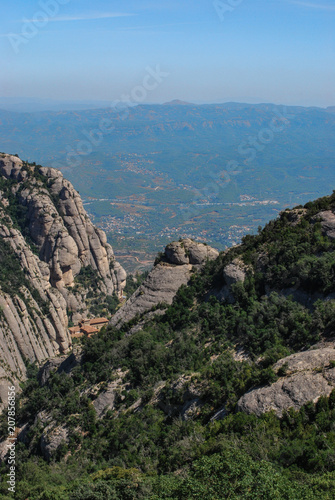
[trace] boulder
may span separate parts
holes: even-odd
[[[297,410],[309,401],[315,402],[322,396],[329,396],[332,391],[335,387],[335,369],[330,361],[335,361],[335,350],[332,346],[327,348],[315,349],[302,352],[288,356],[277,362],[273,367],[276,372],[280,374],[285,373],[279,380],[269,386],[253,389],[240,398],[237,405],[238,411],[260,415],[265,412],[272,410],[280,417],[285,410],[292,408]]]
[[[207,260],[213,260],[219,255],[218,251],[206,245],[194,242],[188,238],[179,242],[174,242],[168,245],[165,250],[165,261],[158,263],[152,270],[145,281],[116,313],[112,318],[110,323],[118,328],[132,320],[137,316],[143,320],[143,315],[145,320],[152,316],[147,314],[159,304],[171,305],[174,297],[181,285],[186,285],[190,278],[193,270],[204,265]]]
[[[238,282],[244,282],[246,277],[246,267],[239,259],[235,259],[232,263],[227,265],[223,270],[223,275],[226,285],[230,286]]]
[[[179,242],[171,242],[165,249],[165,255],[169,263],[180,265],[189,264],[189,256],[187,255],[185,247]]]
[[[202,243],[196,242],[190,239],[184,239],[178,242],[173,242],[168,245],[165,250],[165,254],[167,261],[173,264],[181,265],[186,264],[199,265],[201,266],[205,264],[207,260],[213,260],[217,258],[219,254],[217,250],[209,246]]]
[[[314,223],[320,220],[321,220],[321,225],[323,234],[327,236],[334,241],[335,237],[335,213],[329,210],[327,211],[323,211],[317,214],[312,220]]]
[[[223,274],[224,284],[220,291],[216,293],[217,298],[222,302],[226,302],[232,304],[235,302],[235,299],[231,289],[232,285],[239,282],[244,282],[246,277],[247,272],[247,268],[243,262],[236,258],[229,264],[225,266],[223,270]]]
[[[314,370],[320,368],[328,367],[331,365],[331,361],[335,361],[335,349],[332,347],[324,347],[326,348],[321,348],[309,350],[302,352],[296,353],[286,357],[278,361],[273,367],[274,371],[277,372],[280,368],[285,367],[285,374],[288,375],[298,372],[302,372]]]

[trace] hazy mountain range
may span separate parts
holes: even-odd
[[[221,249],[230,244],[239,241],[240,236],[249,231],[255,231],[257,227],[289,205],[297,205],[329,192],[329,185],[335,185],[335,173],[333,166],[335,148],[334,133],[335,118],[334,107],[326,108],[283,107],[270,104],[255,105],[236,103],[197,105],[175,101],[162,105],[146,105],[130,106],[120,103],[117,108],[104,107],[79,111],[43,111],[31,113],[0,111],[0,150],[19,155],[25,159],[61,169],[81,193],[87,210],[97,224],[113,236],[114,247],[120,261],[130,268],[143,267],[151,262],[155,253],[176,236],[199,238]]]

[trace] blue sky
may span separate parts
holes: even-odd
[[[3,6],[0,24],[0,45],[2,57],[2,69],[0,79],[0,96],[58,99],[88,99],[114,101],[142,86],[148,66],[169,73],[153,89],[145,91],[145,102],[163,102],[174,98],[195,102],[223,102],[227,101],[270,102],[288,104],[326,106],[335,104],[335,0],[223,0],[217,3],[225,13],[220,19],[212,0],[125,0],[121,1],[85,0],[16,0],[9,2],[1,1]],[[44,15],[48,1],[52,3],[53,12]]]

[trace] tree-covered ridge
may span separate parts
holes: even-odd
[[[238,399],[250,389],[273,382],[286,372],[276,373],[271,366],[279,359],[334,337],[334,301],[329,296],[334,290],[335,242],[325,234],[318,213],[335,207],[335,194],[283,214],[253,237],[246,237],[241,245],[221,254],[217,260],[208,263],[203,271],[194,273],[189,285],[181,287],[173,303],[163,314],[150,320],[138,332],[130,333],[135,321],[119,330],[110,327],[84,342],[82,360],[69,374],[52,372],[45,386],[39,383],[33,371],[24,389],[19,409],[19,420],[30,425],[26,443],[19,445],[22,462],[19,498],[54,499],[144,498],[161,499],[231,498],[330,499],[335,497],[335,475],[334,393],[328,398],[320,398],[317,404],[307,404],[298,411],[287,411],[280,419],[272,413],[257,417],[235,412]],[[45,429],[36,415],[48,415],[49,420],[68,428],[68,443],[60,447],[48,466],[41,459],[40,439]],[[237,260],[246,267],[246,279],[231,285],[232,301],[219,300],[224,268]],[[123,378],[117,389],[113,407],[99,420],[94,407],[97,397],[118,377]],[[46,484],[49,473],[58,470],[62,479]],[[307,306],[297,301],[296,291],[311,299]],[[187,409],[187,393],[192,394],[195,408]],[[237,361],[236,352],[243,350],[244,358]],[[219,411],[224,419],[216,420]],[[34,478],[35,473],[40,478],[38,484]],[[73,471],[71,480],[66,470]]]
[[[105,498],[110,500],[139,499],[164,500],[185,500],[231,498],[242,500],[246,498],[255,499],[274,498],[280,500],[330,500],[334,498],[335,476],[333,459],[335,440],[333,426],[334,414],[334,391],[329,398],[321,398],[317,405],[307,404],[299,412],[289,411],[280,419],[270,413],[259,418],[241,413],[229,415],[226,419],[207,426],[191,421],[173,420],[168,427],[164,423],[162,413],[148,406],[141,414],[129,415],[121,419],[110,419],[110,425],[105,429],[105,422],[96,423],[95,430],[60,450],[55,460],[50,465],[37,455],[31,454],[23,444],[18,445],[19,479],[15,498],[37,500],[98,500]],[[107,444],[114,449],[114,460],[103,454],[103,446]],[[60,459],[72,449],[74,454],[65,461]],[[6,499],[6,485],[2,483],[1,488],[2,498]],[[81,450],[79,454],[73,451],[78,448],[78,442]]]

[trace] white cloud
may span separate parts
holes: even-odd
[[[323,10],[331,11],[335,11],[335,5],[318,4],[318,3],[302,1],[298,0],[291,0],[290,3],[304,7],[309,8]]]
[[[67,16],[59,16],[49,19],[50,21],[55,22],[59,22],[80,21],[94,20],[103,19],[107,19],[125,17],[135,16],[137,14],[127,13],[98,13],[94,14],[87,14]],[[25,21],[32,22],[37,22],[33,19],[29,19]]]

